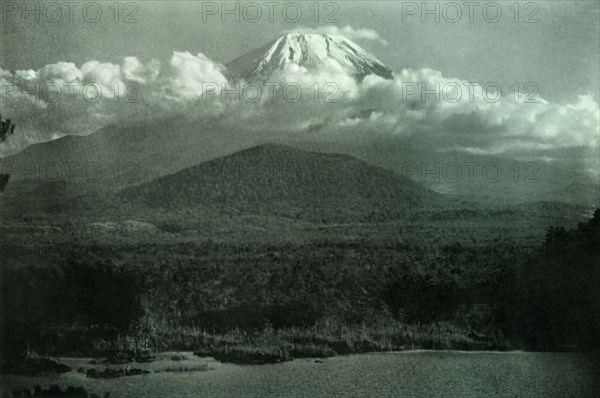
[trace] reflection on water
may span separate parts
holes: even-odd
[[[145,375],[106,380],[95,380],[75,371],[55,377],[27,377],[4,375],[1,380],[2,392],[31,387],[35,384],[46,386],[53,384],[83,386],[90,392],[100,394],[110,391],[110,397],[331,397],[491,397],[600,397],[600,368],[597,358],[581,354],[565,353],[535,353],[513,352],[508,353],[439,351],[415,351],[398,353],[383,353],[342,356],[320,360],[303,359],[281,364],[252,366],[222,364],[208,358],[196,358],[190,353],[183,353],[188,359],[178,362],[174,365],[193,369],[204,363],[206,371],[184,372],[162,372],[175,364],[168,360],[174,353],[165,353],[161,360],[148,364],[131,365],[153,372]],[[62,361],[74,368],[89,367],[88,360],[67,358]]]

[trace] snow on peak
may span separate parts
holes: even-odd
[[[336,35],[288,33],[275,41],[265,46],[252,51],[230,62],[227,66],[227,75],[230,80],[264,80],[269,78],[274,72],[287,69],[290,65],[295,64],[309,69],[314,68],[325,63],[327,59],[332,59],[351,70],[355,78],[360,81],[368,74],[375,74],[390,79],[392,78],[392,70],[355,43],[341,36]]]

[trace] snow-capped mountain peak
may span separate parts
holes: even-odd
[[[392,78],[392,70],[355,43],[341,36],[335,35],[290,33],[265,46],[252,51],[230,62],[227,66],[227,75],[230,80],[267,80],[274,72],[287,69],[290,65],[295,64],[309,69],[317,67],[325,63],[327,59],[332,59],[351,70],[356,79],[360,81],[368,74],[375,74],[390,79]]]

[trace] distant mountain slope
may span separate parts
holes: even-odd
[[[16,155],[0,158],[0,171],[11,176],[0,196],[0,207],[4,215],[9,214],[9,208],[18,208],[20,212],[30,212],[63,202],[68,198],[93,193],[98,196],[105,198],[125,187],[139,184],[218,157],[267,141],[266,133],[245,134],[220,128],[214,120],[199,121],[182,118],[167,119],[136,125],[113,125],[86,136],[68,136],[48,142],[32,145]]]
[[[217,208],[233,214],[245,213],[260,214],[265,213],[314,220],[325,219],[344,221],[382,221],[388,218],[403,217],[415,211],[427,209],[439,209],[451,205],[446,198],[409,179],[350,156],[309,152],[280,145],[267,144],[241,151],[226,157],[206,162],[122,191],[117,196],[117,202],[128,205],[132,208],[192,209],[205,208]]]
[[[0,210],[4,218],[17,208],[17,213],[26,213],[56,206],[83,195],[106,199],[113,193],[130,186],[140,184],[225,155],[266,142],[277,142],[315,152],[347,154],[416,181],[435,191],[491,206],[506,205],[528,201],[553,201],[592,206],[598,205],[597,185],[587,183],[585,176],[548,164],[541,164],[536,175],[537,183],[525,183],[522,178],[527,174],[522,171],[520,182],[514,183],[513,160],[487,156],[419,149],[399,142],[373,143],[367,135],[359,144],[341,137],[333,143],[316,138],[308,144],[308,137],[283,131],[277,135],[267,132],[232,131],[224,128],[216,121],[199,122],[174,119],[134,126],[111,126],[88,136],[80,137],[70,136],[46,143],[34,145],[16,155],[0,159],[0,168],[3,174],[12,175],[0,197]],[[458,182],[449,181],[442,171],[445,164],[457,163],[461,165],[467,162],[478,164],[477,174],[471,183],[466,167]],[[482,167],[487,164],[497,164],[503,169],[502,180],[491,183],[481,176]],[[440,172],[423,176],[421,172],[432,169],[439,164]],[[521,161],[522,170],[527,165]]]
[[[531,159],[515,159],[498,155],[476,154],[442,148],[413,145],[401,140],[379,140],[366,134],[361,136],[347,137],[338,136],[335,141],[331,140],[313,141],[299,135],[291,138],[289,145],[311,151],[343,153],[359,158],[412,179],[435,191],[492,206],[516,204],[526,201],[552,201],[579,204],[592,207],[598,207],[597,200],[598,185],[590,175],[574,167],[563,167],[555,162]],[[565,195],[565,191],[573,193]]]
[[[353,42],[341,36],[335,35],[289,33],[273,42],[252,51],[232,61],[226,65],[227,69],[226,74],[229,79],[234,81],[241,80],[259,81],[268,79],[277,71],[284,71],[292,65],[296,65],[310,69],[323,65],[329,59],[337,61],[341,65],[348,68],[358,81],[371,73],[388,79],[392,79],[392,70],[372,55]]]
[[[555,191],[551,195],[555,200],[567,203],[579,204],[596,207],[600,207],[600,185],[596,184],[589,184],[573,183],[568,186]]]
[[[2,169],[15,177],[10,182],[26,179],[44,182],[62,180],[85,182],[94,181],[123,182],[123,175],[115,175],[120,167],[121,174],[127,167],[136,168],[135,180],[142,182],[198,163],[240,149],[240,139],[234,140],[235,136],[215,127],[214,120],[209,119],[201,121],[178,117],[131,124],[114,124],[87,136],[67,136],[51,141],[30,146],[18,154],[1,158]],[[220,140],[210,139],[215,136]],[[112,190],[114,186],[106,185]]]

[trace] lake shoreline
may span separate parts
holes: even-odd
[[[356,354],[376,353],[447,352],[481,353],[486,352],[506,353],[511,352],[595,352],[595,350],[577,346],[551,347],[541,350],[533,350],[522,344],[515,344],[500,331],[488,328],[477,331],[449,322],[440,322],[428,324],[410,324],[388,319],[378,319],[373,322],[350,325],[334,321],[324,322],[308,327],[273,328],[267,324],[263,329],[247,331],[236,329],[220,333],[210,333],[199,328],[156,325],[136,334],[120,335],[110,339],[94,338],[91,332],[81,329],[56,331],[56,335],[46,334],[44,340],[31,345],[32,351],[10,358],[4,358],[1,373],[36,374],[61,368],[46,360],[53,357],[84,357],[95,358],[97,363],[114,364],[131,364],[151,362],[155,354],[174,351],[193,352],[196,357],[210,357],[222,363],[245,365],[259,365],[285,362],[305,358],[319,359]],[[47,369],[39,365],[39,361],[46,361]]]
[[[360,397],[400,396],[459,397],[470,391],[478,390],[479,396],[492,397],[518,396],[529,397],[545,396],[558,398],[564,396],[595,397],[599,387],[595,381],[600,362],[599,357],[578,353],[565,353],[510,351],[405,350],[341,355],[325,359],[313,358],[302,358],[273,365],[242,365],[219,362],[212,358],[199,358],[190,351],[170,351],[155,354],[155,361],[141,363],[106,365],[90,357],[82,358],[60,357],[55,359],[71,367],[71,371],[57,375],[24,376],[4,375],[0,377],[5,396],[21,396],[21,391],[41,397],[51,391],[55,397],[70,396],[67,392],[79,391],[81,397],[144,397],[167,396],[187,397],[204,396],[285,397],[326,397],[342,393],[346,396]],[[105,373],[114,377],[92,377],[98,373]],[[13,395],[6,395],[11,390]]]
[[[400,351],[415,349],[506,350],[522,347],[511,343],[500,331],[487,330],[479,332],[448,322],[439,322],[427,324],[409,324],[392,319],[376,318],[371,323],[349,324],[332,320],[321,322],[312,326],[276,328],[267,325],[257,330],[243,330],[238,328],[218,333],[211,333],[198,328],[155,324],[133,335],[118,336],[112,339],[91,339],[81,346],[81,354],[99,357],[113,356],[117,352],[125,352],[132,359],[147,352],[160,352],[177,350],[194,352],[198,356],[210,356],[221,362],[241,364],[262,364],[284,362],[292,359],[307,358],[321,358],[360,353]],[[51,355],[60,356],[73,353],[73,339],[69,339],[68,334],[62,334],[64,344],[54,344],[55,350]]]

